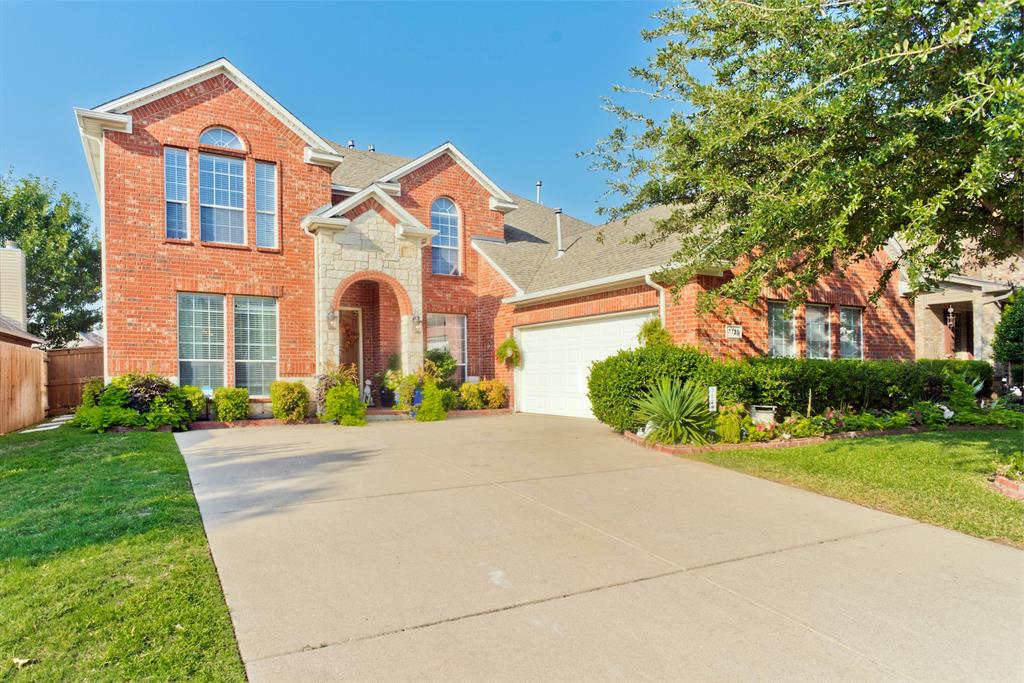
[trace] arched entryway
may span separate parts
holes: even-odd
[[[416,331],[412,315],[411,302],[405,290],[397,281],[383,273],[366,271],[354,274],[339,285],[334,296],[332,320],[337,332],[336,357],[329,360],[341,363],[354,363],[360,370],[361,380],[370,379],[376,389],[378,374],[387,369],[393,357],[401,367],[409,367],[413,359],[406,356],[415,343],[409,336]]]

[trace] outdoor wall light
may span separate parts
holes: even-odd
[[[326,318],[328,322],[335,322],[338,318],[338,311],[331,309],[327,314]]]
[[[954,306],[950,305],[947,310],[946,325],[952,330],[955,326],[956,319],[955,318],[955,311]]]

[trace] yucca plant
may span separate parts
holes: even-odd
[[[636,402],[637,416],[646,423],[650,423],[654,428],[645,436],[648,440],[665,444],[688,443],[700,445],[708,443],[707,435],[715,415],[709,411],[706,399],[706,389],[689,380],[681,386],[678,380],[663,376],[649,391]]]

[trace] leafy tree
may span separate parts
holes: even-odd
[[[1024,300],[1018,291],[1009,300],[1002,311],[1000,319],[996,326],[993,344],[993,353],[996,360],[1012,364],[1024,363]]]
[[[28,331],[44,339],[47,348],[60,346],[76,338],[78,334],[89,330],[102,319],[101,312],[95,305],[100,298],[100,245],[82,205],[74,195],[58,191],[56,184],[31,176],[15,181],[11,174],[0,177],[0,243],[12,240],[26,255]]]
[[[706,307],[722,296],[752,302],[763,286],[791,287],[796,300],[822,276],[866,258],[898,239],[898,262],[877,282],[876,297],[899,265],[905,268],[914,289],[953,271],[966,250],[982,262],[1003,259],[1021,248],[1024,225],[1024,39],[1024,4],[1019,0],[951,0],[942,4],[913,0],[696,0],[655,13],[660,25],[642,35],[658,46],[647,64],[630,70],[646,87],[638,89],[618,88],[669,102],[674,111],[663,121],[609,101],[621,124],[592,151],[596,168],[612,173],[611,190],[623,200],[606,211],[616,218],[659,204],[679,207],[637,241],[679,239],[678,267],[670,276],[675,285],[687,281],[701,265],[740,264],[739,273],[702,302]]]

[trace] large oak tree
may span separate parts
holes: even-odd
[[[1024,5],[1021,1],[809,0],[699,0],[656,12],[659,25],[643,35],[657,47],[647,64],[631,71],[646,87],[631,89],[675,104],[665,121],[609,101],[621,124],[595,148],[596,166],[612,173],[612,189],[623,201],[606,210],[615,218],[655,205],[684,206],[643,236],[644,240],[679,239],[679,264],[670,279],[682,283],[703,265],[751,261],[744,271],[715,291],[715,295],[752,302],[763,286],[790,287],[796,300],[821,276],[898,243],[899,262],[877,283],[880,288],[902,266],[916,290],[955,270],[962,256],[983,263],[1020,252],[1024,227],[1024,67]]]

